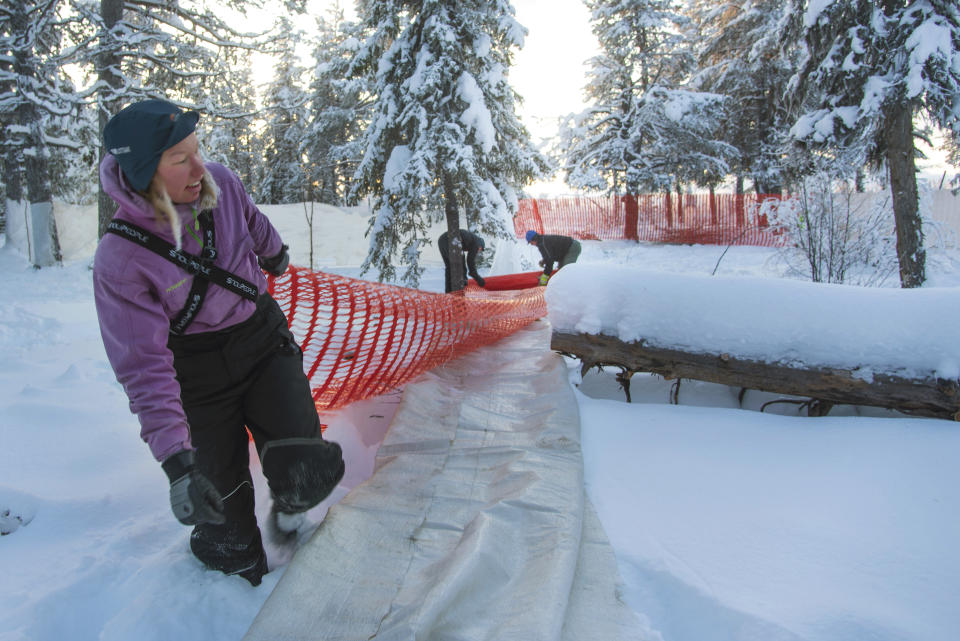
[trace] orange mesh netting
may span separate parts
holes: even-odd
[[[292,331],[301,344],[304,354],[304,365],[318,410],[330,410],[342,407],[353,401],[369,398],[399,387],[422,373],[508,335],[547,313],[543,287],[488,292],[471,281],[464,294],[439,294],[333,275],[292,266],[283,276],[271,279],[270,290],[287,316]],[[492,291],[502,278],[514,278],[520,286],[536,284],[536,273],[484,279]]]
[[[788,241],[783,230],[772,226],[761,210],[761,203],[769,199],[780,199],[780,195],[730,194],[682,194],[661,193],[618,196],[584,196],[520,200],[514,222],[517,237],[522,238],[526,230],[531,229],[540,233],[569,235],[579,239],[596,240],[624,239],[662,243],[782,246]]]

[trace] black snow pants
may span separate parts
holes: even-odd
[[[302,352],[287,327],[286,318],[276,301],[267,294],[260,296],[255,313],[244,322],[224,330],[170,337],[168,345],[174,356],[174,365],[181,388],[181,399],[189,423],[193,446],[197,451],[198,466],[224,497],[226,523],[196,525],[191,535],[191,550],[206,566],[230,574],[241,574],[256,586],[268,568],[254,509],[254,491],[249,466],[249,441],[247,430],[252,434],[276,509],[285,512],[304,512],[327,497],[342,477],[344,469],[340,445],[322,439],[319,419],[302,362]]]

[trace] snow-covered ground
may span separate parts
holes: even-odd
[[[826,418],[807,418],[785,403],[757,411],[771,395],[749,391],[740,407],[735,389],[687,380],[680,386],[679,405],[669,405],[671,383],[652,376],[634,375],[627,405],[611,371],[590,371],[581,381],[578,365],[570,361],[570,376],[580,408],[587,489],[616,552],[627,602],[637,613],[651,641],[807,641],[940,641],[955,638],[960,626],[960,554],[960,428],[953,422],[903,417],[878,409],[838,407]],[[11,247],[0,248],[0,515],[6,535],[0,538],[0,637],[3,641],[168,640],[238,641],[285,569],[283,550],[269,547],[273,569],[259,588],[201,568],[188,551],[188,531],[170,515],[165,476],[138,437],[138,426],[102,352],[92,300],[89,266],[96,232],[89,210],[74,210],[60,215],[65,266],[35,271]],[[931,256],[929,286],[896,302],[870,307],[861,296],[888,299],[903,292],[830,288],[823,309],[778,307],[773,298],[813,290],[804,283],[782,280],[784,269],[774,249],[732,248],[585,242],[578,271],[560,272],[548,290],[555,322],[627,333],[645,322],[644,332],[733,341],[755,350],[789,348],[798,360],[815,356],[795,334],[825,324],[837,331],[819,346],[841,359],[868,353],[957,377],[956,309],[960,297],[960,255],[956,250]],[[354,277],[366,251],[365,218],[357,211],[315,208],[314,266]],[[265,207],[291,247],[297,264],[309,264],[304,207]],[[619,302],[635,321],[616,326],[616,309],[578,318],[558,295],[565,289]],[[538,258],[531,247],[500,245],[489,273],[531,269]],[[428,251],[423,289],[442,292],[442,263]],[[730,330],[758,299],[767,303],[740,335]],[[662,308],[655,315],[629,303],[642,295]],[[743,298],[715,295],[712,283]],[[331,439],[356,440],[350,433],[328,434]]]

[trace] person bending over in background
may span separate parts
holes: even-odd
[[[557,269],[576,262],[581,251],[581,244],[571,237],[562,235],[551,235],[539,234],[533,230],[527,230],[525,237],[527,242],[537,247],[542,257],[541,264],[545,268],[539,279],[539,285],[546,285],[553,271],[554,263],[559,263]]]
[[[127,106],[108,122],[103,132],[107,154],[99,167],[102,186],[119,206],[95,253],[93,273],[95,303],[106,354],[141,424],[141,435],[169,478],[171,508],[180,522],[194,526],[189,540],[193,554],[209,568],[241,576],[256,587],[269,569],[254,511],[254,491],[249,466],[249,431],[252,435],[273,500],[272,519],[295,524],[305,512],[328,496],[345,473],[340,445],[324,440],[300,350],[276,301],[267,292],[267,281],[261,268],[280,276],[289,263],[287,248],[269,220],[252,202],[238,177],[223,165],[203,162],[195,129],[200,115],[162,100],[147,100]]]
[[[466,268],[461,270],[463,277],[463,283],[455,290],[463,290],[467,284],[467,272],[475,280],[480,287],[485,287],[485,281],[479,274],[476,267],[476,255],[485,248],[485,241],[480,237],[470,231],[459,229],[462,246],[462,251],[458,257],[463,265],[463,253],[466,253]],[[449,293],[454,290],[451,280],[449,240],[448,233],[444,231],[438,239],[438,247],[445,266],[445,293]]]

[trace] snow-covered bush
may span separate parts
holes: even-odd
[[[792,274],[818,282],[881,286],[898,273],[895,233],[889,191],[870,194],[857,193],[846,183],[838,183],[825,174],[818,174],[800,181],[798,193],[790,199],[764,201],[762,208],[772,222],[785,228],[793,242],[781,251],[780,256]]]

